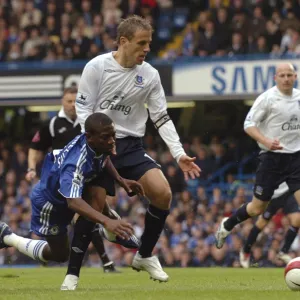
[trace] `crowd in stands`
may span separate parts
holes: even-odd
[[[300,2],[292,0],[207,0],[203,1],[187,0],[106,0],[99,1],[83,0],[0,0],[0,62],[33,61],[40,61],[51,62],[59,60],[85,60],[90,59],[101,53],[105,53],[115,49],[116,29],[121,19],[134,14],[140,15],[152,22],[154,29],[154,34],[150,58],[155,56],[159,50],[164,50],[166,43],[173,40],[176,33],[181,37],[181,44],[162,52],[163,58],[175,58],[179,56],[233,56],[243,54],[266,54],[271,53],[273,57],[278,57],[283,54],[300,55]]]
[[[180,47],[171,48],[163,54],[165,58],[173,58],[189,56],[197,56],[201,57],[212,56],[218,57],[243,55],[248,54],[262,55],[271,54],[271,57],[277,58],[283,55],[292,56],[300,56],[300,1],[288,0],[280,0],[276,1],[270,0],[211,0],[205,10],[200,11],[193,21],[188,23],[182,33],[182,42]]]
[[[226,180],[222,184],[217,181],[207,185],[204,181],[210,178],[212,174],[233,160],[239,162],[242,156],[240,149],[242,145],[233,139],[223,139],[214,135],[209,142],[204,144],[199,136],[183,144],[188,154],[197,156],[196,162],[202,169],[202,177],[194,182],[185,182],[182,174],[175,162],[159,137],[147,135],[144,141],[148,153],[160,163],[172,189],[173,195],[172,208],[164,231],[155,250],[163,265],[183,267],[191,266],[196,267],[221,266],[239,267],[238,254],[242,246],[243,239],[247,236],[252,226],[252,219],[235,229],[233,234],[229,237],[226,244],[220,251],[214,245],[214,234],[221,218],[230,215],[243,203],[251,199],[253,178],[246,180],[240,180],[230,173],[226,174]],[[0,141],[0,219],[8,223],[15,232],[26,237],[31,236],[30,229],[31,206],[30,197],[32,185],[24,179],[27,167],[27,155],[28,143],[11,143],[10,139],[2,137]],[[283,265],[276,257],[285,233],[289,226],[287,219],[280,212],[264,230],[253,250],[253,260],[260,266],[274,267]],[[128,197],[123,189],[117,188],[117,197],[110,199],[110,205],[124,218],[131,222],[134,226],[135,232],[139,238],[142,234],[147,200],[141,201],[136,197]],[[126,266],[130,264],[134,252],[113,244],[106,242],[107,251],[118,266]],[[37,264],[21,254],[19,254],[13,247],[0,251],[0,264]],[[91,245],[84,265],[91,266],[100,266],[100,259]],[[298,238],[292,248],[291,256],[298,256],[299,242]]]
[[[115,48],[116,29],[121,19],[133,14],[137,14],[147,18],[151,23],[159,11],[159,1],[151,0],[131,0],[127,1],[113,0],[94,1],[88,0],[77,1],[71,0],[0,0],[0,61],[44,61],[89,59],[101,53],[108,52]]]

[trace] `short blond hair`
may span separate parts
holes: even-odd
[[[149,21],[141,17],[136,15],[132,15],[132,16],[122,20],[118,26],[117,31],[117,37],[116,42],[118,46],[120,43],[120,39],[121,37],[125,37],[129,40],[131,40],[136,32],[136,31],[140,30],[149,31],[153,31],[152,25],[151,25]]]

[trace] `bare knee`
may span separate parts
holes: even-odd
[[[253,201],[248,204],[247,209],[248,214],[252,217],[257,216],[261,214],[265,211],[266,208],[268,203],[266,202],[267,203],[260,201]]]
[[[170,207],[172,196],[171,190],[168,182],[161,170],[157,169],[150,169],[139,179],[139,183],[141,183],[145,191],[146,196],[150,201],[152,205],[160,209],[168,210]]]
[[[170,209],[172,197],[171,189],[168,187],[161,191],[161,192],[156,194],[155,196],[150,199],[151,204],[158,208],[165,210],[166,210]]]
[[[269,221],[265,219],[261,216],[260,216],[255,224],[256,226],[257,227],[262,230],[268,223]]]

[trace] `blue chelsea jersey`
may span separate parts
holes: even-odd
[[[109,155],[103,154],[97,157],[95,152],[87,145],[85,134],[81,134],[75,138],[61,150],[56,150],[46,155],[42,169],[40,183],[40,190],[51,203],[56,204],[66,204],[65,198],[81,198],[84,186],[85,183],[90,181],[96,177],[103,169]]]

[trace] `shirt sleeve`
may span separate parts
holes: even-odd
[[[244,129],[246,129],[250,127],[257,127],[259,123],[263,121],[266,117],[268,113],[268,109],[267,100],[265,94],[263,94],[258,97],[255,101],[249,112],[246,117],[245,121],[244,122]]]
[[[99,86],[100,81],[100,77],[103,75],[98,73],[94,66],[88,64],[84,69],[79,83],[78,92],[76,98],[76,111],[79,122],[81,126],[81,131],[84,132],[85,130],[84,124],[88,116],[92,114],[94,110],[97,98],[97,93]]]
[[[30,146],[31,149],[42,151],[47,151],[52,145],[52,137],[50,133],[49,126],[50,122],[47,122],[37,131],[31,141]]]
[[[62,167],[60,178],[60,184],[59,193],[66,198],[81,198],[84,184],[84,180],[85,178],[82,172],[81,172],[77,170],[75,165],[69,163]]]
[[[158,72],[157,72],[153,82],[153,87],[147,102],[149,111],[150,117],[158,131],[160,135],[165,142],[169,148],[172,155],[176,160],[178,162],[181,156],[185,155],[185,151],[184,151],[175,127],[167,112],[167,103],[165,95]]]

